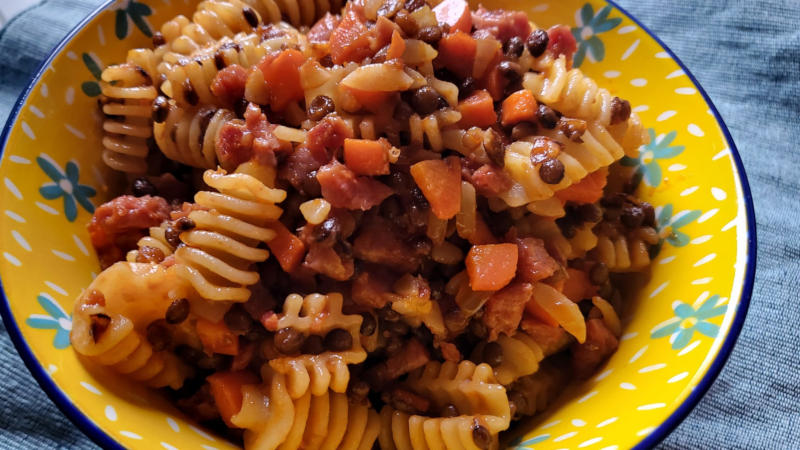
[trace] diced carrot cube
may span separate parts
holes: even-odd
[[[209,384],[210,390],[215,402],[217,408],[223,420],[230,427],[237,428],[230,420],[234,415],[238,414],[242,407],[243,399],[242,387],[246,385],[254,385],[260,382],[258,376],[249,371],[228,371],[224,372],[217,372],[207,377],[206,380]]]
[[[410,171],[416,183],[429,203],[434,214],[440,219],[450,219],[458,213],[461,207],[461,167],[459,157],[451,156],[441,160],[427,160],[419,162],[411,166]]]
[[[492,98],[488,91],[484,90],[480,90],[475,92],[458,104],[458,110],[462,116],[459,126],[466,127],[476,126],[482,128],[486,128],[497,122],[497,116],[494,107]]]
[[[359,175],[365,175],[369,176],[389,174],[389,168],[388,145],[385,141],[361,139],[353,139],[349,138],[344,140],[344,157],[346,166]]]
[[[518,250],[515,244],[506,243],[502,244],[474,245],[470,250],[465,261],[471,289],[478,291],[494,291],[503,288],[514,278],[517,266]]]
[[[215,353],[230,355],[236,355],[239,349],[238,342],[238,336],[232,332],[222,320],[218,322],[212,322],[203,318],[198,318],[196,324],[196,330],[205,351],[210,354]]]
[[[511,94],[504,100],[502,106],[501,121],[502,125],[507,126],[513,125],[523,121],[533,121],[536,116],[537,104],[532,92],[522,89]]]
[[[305,255],[306,250],[305,245],[298,237],[293,234],[281,223],[276,221],[270,224],[270,227],[276,232],[276,236],[271,240],[267,242],[269,248],[285,272],[290,273],[296,269]]]

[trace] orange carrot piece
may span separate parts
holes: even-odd
[[[555,193],[555,196],[565,203],[570,201],[581,204],[595,203],[601,199],[603,195],[603,190],[607,182],[608,168],[602,168],[584,177],[581,181]]]
[[[218,410],[223,420],[229,427],[237,428],[230,420],[234,415],[238,414],[242,407],[243,399],[242,387],[246,385],[254,385],[260,382],[258,376],[249,371],[227,371],[225,372],[217,372],[207,377],[206,380],[209,384],[210,390]]]
[[[374,52],[370,47],[371,42],[369,30],[365,24],[366,20],[364,16],[362,8],[348,4],[343,15],[342,19],[337,26],[332,32],[329,41],[331,58],[334,64],[341,64],[351,61],[362,61],[366,56],[371,56]]]
[[[511,94],[504,100],[502,106],[501,121],[502,125],[507,126],[516,124],[523,121],[531,121],[536,117],[537,103],[532,92],[522,89]]]
[[[564,295],[574,302],[579,302],[584,299],[591,298],[596,294],[597,289],[591,282],[586,272],[572,268],[567,268],[567,277],[565,280],[562,292]]]
[[[494,124],[497,120],[497,116],[494,109],[493,100],[489,92],[485,90],[478,90],[462,101],[458,105],[458,110],[462,116],[459,126],[468,127],[476,126],[481,128],[485,128]]]
[[[477,41],[468,34],[458,30],[457,32],[446,35],[439,41],[438,50],[439,54],[438,59],[445,67],[457,75],[463,78],[471,75],[477,48]]]
[[[222,320],[218,322],[212,322],[203,318],[198,318],[196,324],[196,331],[205,351],[210,354],[215,353],[230,355],[235,355],[239,352],[238,336],[232,332]]]
[[[458,213],[461,207],[461,167],[459,157],[451,156],[441,160],[427,160],[416,163],[410,167],[410,172],[415,182],[431,205],[431,209],[436,217],[440,219],[450,219]]]
[[[299,51],[294,49],[288,49],[281,52],[275,57],[268,56],[258,63],[258,68],[262,71],[265,82],[269,89],[271,109],[275,111],[281,111],[285,109],[287,105],[293,101],[302,100],[304,97],[304,92],[301,85],[299,68],[306,61],[306,57]]]
[[[389,100],[396,93],[392,92],[368,91],[346,87],[343,88],[346,89],[350,92],[359,104],[365,109],[376,114],[381,111],[381,109],[385,108]]]
[[[346,166],[356,174],[369,176],[389,174],[388,146],[386,141],[348,138],[344,140],[344,157]]]
[[[392,34],[391,41],[389,48],[386,55],[386,61],[402,57],[405,51],[406,46],[405,41],[397,30],[394,30]]]
[[[496,291],[507,285],[515,275],[517,266],[518,252],[515,244],[506,243],[502,244],[475,245],[470,249],[465,262],[471,288],[476,291]]]
[[[445,0],[433,8],[433,11],[439,24],[446,24],[450,26],[450,32],[460,31],[466,33],[471,32],[472,23],[472,19],[468,3],[463,0]]]
[[[494,101],[499,101],[504,98],[504,94],[505,88],[508,82],[507,78],[501,72],[498,67],[503,58],[502,52],[498,50],[489,65],[483,76],[478,83],[479,87],[488,91],[492,97]]]
[[[285,272],[290,273],[295,270],[302,260],[306,251],[305,244],[296,236],[289,231],[282,223],[275,221],[269,226],[276,232],[276,236],[271,240],[267,242],[269,248]]]

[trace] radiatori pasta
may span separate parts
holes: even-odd
[[[151,48],[132,49],[123,63],[106,68],[102,75],[103,159],[109,167],[128,174],[129,188],[96,209],[88,229],[103,270],[75,302],[71,338],[74,349],[88,361],[132,380],[165,390],[186,415],[250,449],[496,449],[517,421],[544,411],[570,380],[588,377],[615,351],[626,321],[628,283],[644,274],[668,231],[657,226],[654,208],[636,197],[636,178],[618,164],[623,155],[634,156],[648,137],[630,104],[571,66],[576,43],[568,27],[540,28],[520,11],[471,9],[464,0],[427,1],[355,0],[344,3],[318,0],[204,0],[190,17],[180,15],[161,25]]]

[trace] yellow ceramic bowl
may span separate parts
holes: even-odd
[[[741,163],[726,128],[700,86],[667,48],[624,11],[602,0],[562,0],[555,2],[511,0],[482,0],[488,8],[524,9],[538,25],[569,24],[580,45],[574,63],[618,96],[631,100],[653,138],[636,159],[623,160],[624,165],[636,166],[643,179],[640,195],[657,207],[660,228],[669,230],[653,263],[652,279],[642,291],[626,326],[618,352],[591,379],[573,388],[511,445],[517,448],[624,448],[654,445],[682,420],[707,389],[723,365],[740,330],[751,291],[755,261],[755,235],[752,202]],[[95,207],[113,195],[114,176],[100,162],[100,120],[96,99],[101,68],[123,60],[128,49],[149,44],[151,31],[176,14],[193,10],[188,1],[118,0],[95,12],[70,34],[51,55],[21,97],[0,140],[5,143],[0,170],[0,272],[5,297],[0,305],[7,328],[30,371],[59,407],[87,434],[104,446],[139,448],[229,448],[230,444],[201,430],[157,395],[81,364],[69,345],[72,301],[99,270],[85,227]]]

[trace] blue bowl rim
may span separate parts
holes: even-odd
[[[742,329],[750,303],[754,282],[757,257],[757,235],[753,200],[748,180],[741,157],[730,133],[718,110],[696,78],[672,50],[651,30],[613,0],[605,0],[643,30],[665,50],[687,75],[709,106],[727,142],[737,169],[746,211],[747,238],[746,271],[739,302],[735,316],[727,335],[714,360],[700,381],[688,396],[670,416],[635,446],[636,450],[651,448],[660,442],[684,420],[712,385],[727,361]],[[93,421],[77,408],[46,372],[25,341],[12,313],[0,278],[0,315],[19,354],[39,385],[62,412],[84,433],[103,448],[124,449],[119,443],[99,427]],[[108,0],[91,12],[66,35],[37,69],[26,87],[18,98],[0,135],[0,161],[3,156],[10,133],[28,96],[54,59],[75,36],[98,15],[113,4],[115,0]]]

